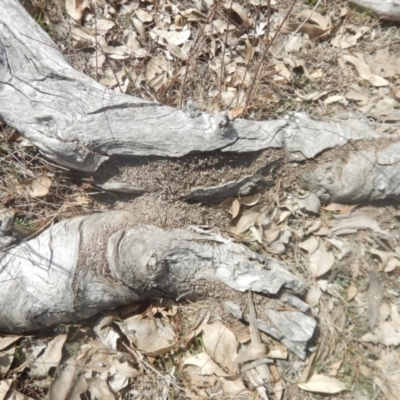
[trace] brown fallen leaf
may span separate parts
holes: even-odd
[[[149,319],[145,318],[141,319],[137,319],[136,317],[132,317],[117,323],[125,335],[131,342],[143,355],[147,355],[153,357],[167,353],[173,349],[176,345],[175,337],[176,337],[173,327],[168,323],[157,318]]]
[[[398,351],[394,352],[394,351],[387,350],[387,354],[381,357],[375,364],[378,368],[380,368],[385,379],[378,385],[383,392],[389,394],[388,399],[400,399],[400,384],[399,386],[400,378],[400,352]]]
[[[352,281],[347,290],[347,300],[350,301],[354,299],[358,293],[358,289],[357,288],[353,282]]]
[[[309,38],[309,39],[314,40],[312,39],[322,38],[328,34],[330,30],[331,29],[322,29],[316,25],[315,25],[308,23],[301,24],[299,23],[286,23],[282,28],[282,32],[285,33],[299,32],[300,33],[307,34]]]
[[[348,389],[346,385],[335,378],[330,377],[323,375],[317,374],[312,376],[307,382],[298,385],[302,390],[327,394],[335,394],[344,391]]]
[[[240,202],[244,205],[250,207],[250,206],[254,206],[258,203],[260,199],[260,195],[258,194],[254,195],[247,196],[241,197],[240,198]]]
[[[337,376],[338,373],[343,363],[343,359],[340,360],[330,365],[330,369],[329,376]]]
[[[85,0],[65,0],[65,7],[66,11],[71,17],[77,21],[80,21],[84,15],[86,11],[90,9],[90,5],[89,1]]]
[[[232,219],[236,218],[239,214],[241,205],[239,200],[237,199],[235,199],[232,203],[232,204],[229,211],[232,216]]]
[[[229,376],[207,353],[201,353],[188,358],[182,364],[184,373],[190,382],[191,386],[199,388],[203,387],[213,387],[219,383],[222,387],[222,390],[227,397],[236,395],[246,390],[240,375],[233,375]]]
[[[349,205],[334,203],[330,203],[329,205],[322,207],[324,210],[329,211],[340,214],[341,215],[346,215],[350,213],[357,205]]]
[[[52,183],[52,179],[46,175],[41,175],[34,178],[18,183],[15,187],[16,192],[20,195],[30,197],[41,197],[47,195],[50,187]]]
[[[67,338],[67,335],[59,335],[49,342],[43,354],[34,361],[29,364],[30,369],[33,376],[39,376],[41,377],[46,376],[51,368],[57,368],[62,356],[62,349]]]
[[[374,86],[379,87],[384,86],[388,86],[390,85],[389,81],[378,75],[372,73],[370,68],[366,62],[362,58],[360,54],[359,56],[360,58],[350,55],[344,55],[340,57],[345,61],[353,65],[356,69],[361,78],[370,82]]]
[[[235,2],[231,1],[228,0],[222,4],[225,9],[229,12],[233,12],[239,17],[240,21],[240,25],[244,25],[245,27],[249,27],[250,25],[250,21],[247,15],[246,11],[242,6]]]
[[[5,399],[11,387],[13,381],[12,379],[8,379],[6,380],[1,380],[0,383],[0,400],[1,400]]]
[[[206,351],[212,358],[217,363],[224,368],[228,370],[231,374],[237,374],[238,365],[236,361],[237,355],[237,351],[239,344],[233,332],[220,322],[217,321],[211,324],[203,324],[203,340]]]
[[[229,116],[233,119],[240,117],[244,112],[246,108],[244,106],[240,106],[238,107],[234,107],[230,109],[229,110]]]

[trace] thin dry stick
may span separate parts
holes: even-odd
[[[268,0],[267,7],[268,7],[267,16],[267,26],[266,37],[268,40],[269,35],[270,27],[271,7],[270,0]],[[246,69],[244,75],[242,79],[241,86],[243,87],[248,70],[247,65],[248,67],[249,61],[246,65]],[[261,0],[260,0],[260,4],[258,10],[254,23],[254,27],[256,27],[260,12]],[[239,102],[239,96],[237,96],[236,99],[236,106],[238,106]],[[230,103],[228,108],[230,108],[234,99],[232,99],[231,103]]]
[[[218,5],[218,1],[216,1],[213,5],[213,6],[208,16],[199,33],[196,37],[195,39],[189,55],[185,72],[184,77],[182,84],[181,93],[180,97],[179,108],[182,108],[183,97],[188,73],[192,58],[195,53],[195,48],[198,42],[203,35],[205,27],[212,19],[215,13],[216,9]]]
[[[292,37],[297,34],[304,25],[304,24],[308,22],[318,6],[321,2],[321,0],[318,0],[311,12],[308,16],[298,27],[290,36],[290,37],[281,47],[271,59],[270,63],[266,66],[269,66],[270,64],[276,57],[287,45]]]
[[[183,392],[184,392],[184,388],[180,387],[176,382],[170,381],[161,373],[144,360],[144,356],[138,351],[129,347],[124,343],[122,343],[125,348],[139,361],[143,364],[146,369],[150,370],[155,373],[158,377],[165,381],[168,385],[171,385],[177,388]]]
[[[230,7],[228,11],[228,20],[225,37],[225,40],[223,44],[223,48],[221,64],[220,75],[219,95],[219,99],[221,102],[222,84],[223,86],[224,76],[224,66],[225,54],[227,46],[228,35],[229,29],[230,20],[229,13],[231,12],[232,8],[233,0],[231,0]]]
[[[251,99],[251,96],[255,86],[255,83],[262,65],[265,59],[268,52],[282,28],[292,11],[297,1],[298,0],[294,0],[291,6],[285,16],[270,42],[266,46],[262,55],[261,60],[256,69],[251,85],[250,85],[245,105],[245,110],[247,110],[249,103]],[[268,1],[269,5],[270,5],[270,0]],[[267,39],[268,41],[268,36]]]
[[[287,45],[289,41],[292,37],[298,33],[303,26],[311,17],[321,2],[321,0],[318,0],[309,16],[305,19],[291,35],[289,40],[281,46],[281,47],[271,59],[269,63],[267,65],[267,69],[271,64],[272,62],[276,57]],[[281,29],[287,18],[290,14],[296,2],[296,0],[295,0],[285,18],[279,27],[276,33],[272,39],[271,42],[264,52],[263,57],[259,65],[259,67],[260,67],[264,59],[264,56],[269,49],[273,43],[277,35]],[[249,88],[253,89],[252,87],[254,83],[259,70],[260,69],[258,68],[253,80],[252,84]],[[249,100],[249,95],[246,102],[245,111],[247,107]],[[251,90],[250,93],[251,95]]]

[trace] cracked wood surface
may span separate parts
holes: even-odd
[[[0,332],[18,332],[31,330],[90,317],[102,310],[114,308],[119,305],[145,300],[160,296],[179,297],[188,292],[188,284],[198,281],[220,281],[233,289],[243,292],[249,290],[271,295],[287,291],[298,296],[305,296],[306,286],[302,281],[287,270],[285,266],[276,260],[264,257],[217,234],[183,229],[165,230],[152,226],[136,226],[134,216],[121,210],[83,217],[78,217],[63,221],[50,228],[36,238],[19,244],[0,254]]]
[[[338,123],[312,121],[307,115],[299,113],[277,121],[253,121],[240,119],[233,121],[224,113],[214,115],[193,111],[193,104],[188,105],[183,111],[106,89],[94,80],[75,70],[69,65],[50,38],[36,23],[16,0],[3,0],[3,9],[8,11],[0,13],[0,117],[26,137],[47,157],[60,164],[78,170],[92,172],[111,155],[123,154],[127,155],[179,157],[190,153],[215,151],[248,152],[271,148],[284,148],[291,152],[300,152],[303,158],[311,158],[324,150],[345,144],[350,140],[379,137],[365,122],[349,121]]]

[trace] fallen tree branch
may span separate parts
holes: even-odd
[[[22,332],[46,327],[59,323],[66,323],[89,317],[105,309],[111,309],[117,306],[161,296],[176,297],[191,294],[191,285],[197,281],[221,282],[238,291],[253,291],[275,296],[287,291],[302,297],[306,294],[306,287],[303,282],[292,274],[278,261],[264,257],[215,233],[178,229],[166,231],[152,226],[136,226],[134,216],[127,212],[116,211],[85,217],[78,217],[58,223],[34,239],[22,243],[0,254],[0,332]],[[304,355],[305,343],[296,351]],[[300,318],[311,318],[299,312]]]

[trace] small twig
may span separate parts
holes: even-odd
[[[220,76],[219,95],[219,101],[221,101],[222,87],[222,86],[224,79],[224,72],[225,66],[224,62],[225,58],[225,54],[227,46],[228,36],[229,30],[230,18],[229,13],[231,12],[232,8],[233,0],[231,0],[230,5],[230,7],[228,11],[228,20],[225,37],[225,40],[223,44],[223,49],[221,63]]]
[[[284,24],[288,18],[292,11],[297,1],[298,0],[294,0],[292,4],[281,23],[270,42],[268,43],[263,52],[260,63],[257,66],[251,85],[250,85],[248,94],[246,100],[245,106],[245,110],[247,110],[249,103],[251,99],[251,96],[255,86],[255,83],[262,65],[267,55],[269,50],[274,42],[277,36],[280,32],[281,31]],[[270,0],[269,3],[270,5]],[[267,39],[268,41],[268,36]]]
[[[180,99],[179,106],[182,110],[183,97],[189,69],[193,55],[195,54],[195,50],[196,46],[200,39],[203,35],[205,27],[212,19],[214,15],[216,9],[218,5],[218,1],[215,1],[211,10],[207,18],[200,31],[196,37],[194,41],[193,45],[190,51],[183,80],[182,85]]]
[[[184,388],[181,387],[176,383],[167,379],[163,374],[158,371],[148,363],[145,360],[143,355],[139,353],[136,349],[132,349],[129,347],[124,343],[122,343],[125,348],[139,361],[143,364],[146,369],[150,370],[155,373],[158,377],[165,381],[168,385],[171,385],[179,389],[179,390],[184,391]]]

